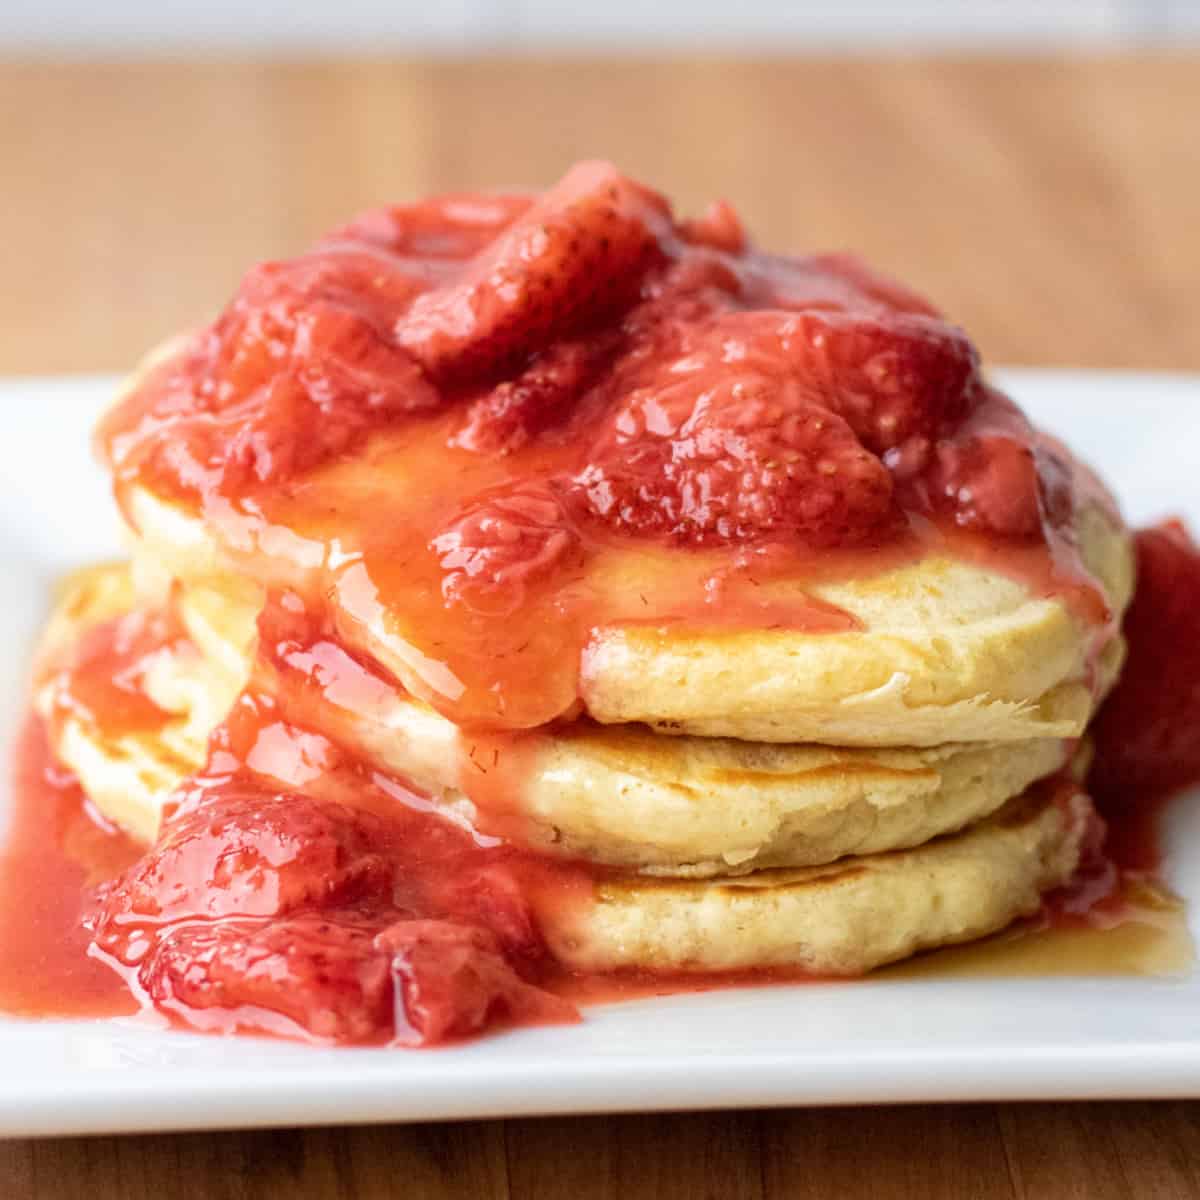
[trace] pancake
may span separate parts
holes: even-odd
[[[1082,787],[1086,725],[1123,665],[1121,622],[1134,586],[1131,538],[1104,484],[990,382],[970,338],[919,297],[845,255],[774,256],[753,245],[727,205],[678,221],[666,199],[601,163],[580,164],[545,196],[448,197],[366,213],[298,257],[253,267],[213,323],[152,353],[95,432],[134,561],[78,575],[65,589],[36,658],[33,693],[52,755],[73,770],[95,810],[142,841],[146,853],[92,896],[88,953],[117,971],[139,1001],[201,1029],[305,1036],[317,1042],[427,1043],[577,1015],[549,980],[589,990],[609,971],[659,980],[764,970],[764,978],[853,976],[924,950],[983,937],[1040,908],[1047,893],[1069,883],[1103,830]]]
[[[149,842],[156,836],[167,794],[202,762],[210,730],[224,717],[238,690],[235,682],[185,638],[177,640],[151,660],[141,686],[160,712],[154,723],[134,728],[106,729],[103,720],[65,694],[61,670],[82,633],[90,627],[125,616],[135,608],[135,595],[129,571],[125,566],[101,566],[78,571],[63,583],[53,615],[43,635],[34,666],[34,706],[46,722],[55,757],[72,770],[99,813],[139,840]]]
[[[144,553],[188,586],[235,575],[298,593],[300,607],[460,727],[524,731],[585,714],[600,725],[643,723],[663,732],[764,742],[904,747],[1078,736],[1120,664],[1119,620],[1133,587],[1129,534],[1102,482],[989,381],[969,337],[917,296],[843,256],[778,257],[754,247],[741,230],[678,221],[665,198],[597,163],[581,164],[545,195],[490,210],[402,206],[348,225],[300,256],[250,271],[215,322],[152,353],[96,431],[120,506]]]
[[[854,975],[928,948],[979,938],[1037,909],[1042,893],[1067,881],[1076,866],[1089,802],[1080,794],[1067,807],[1033,788],[960,832],[922,839],[919,813],[948,806],[961,817],[963,804],[912,804],[918,813],[907,828],[923,844],[796,869],[764,869],[706,879],[668,879],[616,873],[600,877],[584,902],[534,903],[546,943],[560,962],[580,970],[649,969],[686,972],[789,967],[820,975]],[[54,752],[73,770],[100,811],[146,842],[155,836],[167,794],[203,760],[207,727],[233,699],[228,676],[191,642],[177,640],[155,657],[144,686],[163,714],[156,728],[110,737],[85,713],[56,707],[61,678],[54,666],[90,618],[118,618],[136,599],[127,570],[109,567],[82,574],[66,589],[39,656],[37,708],[50,717]],[[793,793],[814,808],[813,794],[840,795],[832,781],[856,778],[847,765],[858,761],[883,775],[882,761],[873,753],[660,738],[648,732],[630,733],[631,743],[618,747],[606,740],[622,731],[601,729],[590,753],[579,759],[590,770],[601,770],[605,755],[615,756],[619,772],[633,746],[649,743],[671,761],[703,745],[716,781],[739,753],[765,755],[758,774],[769,775],[770,756],[824,756],[823,765],[789,779]],[[696,789],[710,823],[723,811],[737,810],[734,793]],[[942,767],[943,787],[958,754],[974,762],[981,749],[947,747]],[[1061,762],[1062,746],[1036,742],[1026,749],[1026,765],[1050,745]],[[762,784],[751,782],[742,796],[762,794]],[[713,837],[734,827],[714,825]],[[852,825],[856,817],[843,816],[840,826]],[[658,788],[682,786],[669,780]]]
[[[1035,780],[1064,766],[1070,747],[1062,740],[908,749],[838,749],[804,745],[755,744],[729,739],[663,738],[641,727],[601,727],[585,721],[521,739],[519,770],[504,783],[509,808],[499,816],[507,836],[543,851],[656,873],[696,877],[776,866],[803,866],[918,844],[988,815]],[[349,687],[326,689],[297,722],[320,730],[382,768],[412,781],[458,819],[481,824],[468,793],[492,799],[501,789],[478,774],[468,738],[435,711],[394,689]],[[185,697],[207,686],[217,694],[203,698],[204,720],[215,723],[248,674],[255,613],[247,598],[195,587],[174,597],[194,647],[176,647],[156,661],[155,699]],[[139,806],[136,829],[154,829],[156,808],[173,785],[202,761],[207,730],[193,725],[171,733],[170,752],[156,770],[145,738],[124,740],[111,766],[104,763],[103,737],[89,750],[80,717],[69,726],[66,754],[96,779],[100,807],[135,766],[142,780],[132,792],[126,785],[120,823],[129,824],[129,805]],[[83,596],[68,595],[69,619],[56,617],[53,635],[62,642],[88,623],[88,596],[107,600],[99,615],[111,616],[117,607],[98,585],[106,579],[128,608],[136,602],[127,571],[113,567],[93,577]],[[161,599],[163,583],[140,572],[142,594]],[[338,704],[335,695],[344,695],[358,703]]]
[[[968,562],[940,551],[854,578],[784,583],[763,590],[782,602],[802,594],[845,611],[859,626],[852,631],[826,632],[770,628],[714,632],[668,624],[623,623],[594,629],[580,664],[580,697],[586,714],[599,724],[644,723],[663,733],[846,746],[933,746],[948,742],[995,742],[1078,737],[1120,668],[1124,644],[1111,629],[1106,636],[1066,599],[988,564]],[[124,492],[123,505],[138,554],[173,578],[228,589],[248,574],[267,585],[297,585],[329,558],[329,547],[281,527],[230,526],[220,537],[198,516],[138,485]],[[374,657],[412,693],[428,698],[436,665],[394,630],[385,609],[367,615],[340,609],[343,594],[335,581],[324,586],[340,636],[350,647]],[[1127,530],[1098,502],[1080,510],[1075,533],[1082,564],[1093,577],[1116,624],[1133,591],[1133,562]],[[622,555],[601,582],[614,595],[635,594],[664,567],[651,554]],[[369,481],[355,483],[369,494]]]
[[[797,968],[820,976],[854,975],[924,950],[981,938],[1038,909],[1043,894],[1069,880],[1077,865],[1091,802],[1078,793],[1068,807],[1037,796],[1036,789],[970,829],[909,850],[849,859],[825,867],[757,872],[740,878],[705,881],[619,879],[598,885],[591,903],[541,913],[542,929],[555,956],[577,970],[651,969],[669,971],[716,971],[761,968]]]
[[[935,555],[899,569],[840,583],[820,583],[808,589],[819,599],[852,613],[864,627],[862,632],[823,634],[762,631],[682,638],[670,631],[636,627],[607,631],[592,644],[584,672],[584,703],[601,722],[643,721],[661,732],[848,745],[935,745],[950,741],[1005,741],[1081,735],[1097,702],[1116,682],[1124,655],[1123,639],[1113,635],[1092,660],[1093,631],[1063,598],[1036,595],[1025,583],[998,570]],[[1081,512],[1077,532],[1081,561],[1097,582],[1118,622],[1132,596],[1135,575],[1128,533],[1100,506]]]

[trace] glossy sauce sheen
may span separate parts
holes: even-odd
[[[10,771],[16,803],[9,817],[0,856],[0,1010],[21,1015],[106,1016],[133,1013],[139,1006],[119,978],[87,955],[91,937],[83,921],[93,903],[93,888],[135,861],[144,850],[103,821],[89,804],[73,778],[53,762],[41,722],[31,716],[18,742]]]
[[[10,1011],[82,1015],[130,1012],[130,995],[190,1027],[223,1032],[250,1031],[330,1042],[424,1044],[453,1040],[499,1024],[575,1020],[578,1004],[743,984],[796,982],[788,972],[743,973],[724,977],[584,976],[564,973],[549,959],[538,933],[537,914],[548,904],[585,904],[602,869],[540,858],[435,816],[420,792],[366,768],[329,739],[288,718],[304,717],[304,689],[323,685],[343,693],[380,686],[365,668],[288,673],[286,659],[329,661],[335,645],[322,643],[300,609],[281,604],[260,621],[276,696],[247,691],[213,737],[206,767],[176,792],[162,836],[148,854],[96,822],[77,786],[51,763],[39,723],[31,721],[17,763],[18,808],[1,879],[6,892],[0,911],[0,1000]],[[1098,820],[1074,885],[1049,897],[1039,918],[980,945],[935,953],[885,972],[883,978],[930,974],[1176,974],[1190,967],[1191,950],[1180,904],[1154,883],[1151,852],[1157,804],[1122,807],[1108,837]],[[180,636],[171,614],[148,613],[99,625],[61,664],[60,696],[99,697],[107,679],[136,694],[149,661]],[[145,696],[100,708],[104,736],[147,727]],[[1149,621],[1168,638],[1179,633],[1159,613]]]
[[[781,259],[750,249],[733,213],[719,205],[698,222],[676,222],[662,198],[600,165],[584,164],[544,197],[456,198],[368,214],[300,258],[255,269],[219,320],[153,365],[104,422],[99,438],[127,514],[140,487],[202,519],[230,565],[266,587],[255,678],[213,737],[205,767],[172,796],[157,844],[86,901],[92,951],[144,1002],[196,1028],[268,1032],[329,1042],[439,1043],[503,1022],[574,1020],[584,999],[712,985],[719,981],[563,978],[537,932],[539,906],[587,903],[600,869],[523,852],[493,836],[521,770],[521,731],[579,715],[587,649],[598,628],[644,622],[673,629],[853,630],[855,619],[805,594],[804,582],[865,572],[940,548],[997,565],[1071,600],[1103,645],[1112,619],[1079,562],[1070,528],[1077,503],[1096,494],[1089,476],[982,379],[971,342],[919,298],[846,258]],[[409,783],[380,775],[343,748],[337,730],[307,727],[305,688],[410,689],[463,728],[463,787],[493,819],[486,835],[452,825]],[[158,719],[140,684],[155,639],[175,636],[169,615],[140,614],[98,633],[65,697],[116,735]],[[26,886],[39,871],[71,898],[54,916],[77,949],[81,869],[22,852],[18,838],[8,874]],[[1092,894],[1048,905],[1057,926],[1105,909],[1120,923],[1123,877],[1111,870]],[[370,653],[384,635],[399,680]]]
[[[1061,447],[1038,435],[1010,401],[985,383],[971,341],[919,297],[847,257],[782,258],[751,248],[732,211],[720,204],[698,221],[676,221],[663,198],[601,164],[581,164],[543,197],[453,198],[368,213],[295,260],[256,267],[218,320],[153,365],[103,423],[99,440],[127,514],[138,487],[202,517],[232,566],[271,586],[287,586],[346,643],[370,651],[383,638],[401,683],[461,726],[494,733],[525,729],[577,715],[593,632],[633,622],[682,629],[852,630],[854,619],[806,596],[804,582],[875,571],[952,539],[1049,591],[1079,599],[1100,643],[1112,631],[1108,612],[1079,563],[1070,529],[1074,507],[1091,483]],[[782,600],[761,584],[791,585]]]
[[[73,780],[52,762],[40,722],[29,720],[15,760],[16,807],[0,864],[0,1009],[26,1016],[113,1016],[152,1006],[181,1025],[216,1032],[255,1032],[321,1042],[434,1044],[509,1023],[574,1021],[580,1005],[734,986],[797,983],[803,977],[776,970],[719,976],[587,975],[561,972],[544,955],[524,902],[533,888],[564,903],[585,902],[592,873],[485,845],[421,810],[420,796],[343,771],[330,744],[286,747],[274,723],[242,706],[223,741],[251,735],[295,763],[318,763],[326,779],[306,781],[320,799],[281,793],[244,768],[202,777],[188,788],[160,846],[149,854],[99,819]],[[877,978],[1044,975],[1173,975],[1191,968],[1192,952],[1181,905],[1144,871],[1122,872],[1108,857],[1128,850],[1111,837],[1072,889],[1050,899],[1040,917],[978,944],[938,951],[881,971]],[[237,869],[217,872],[213,858],[233,850]],[[233,766],[220,748],[209,769]]]
[[[59,683],[53,690],[53,702],[48,717],[52,729],[72,716],[96,727],[102,727],[111,739],[130,734],[155,735],[171,717],[148,694],[145,681],[159,655],[168,654],[187,637],[170,606],[160,610],[135,610],[86,629],[78,642],[52,659],[40,661],[35,672],[42,680],[57,675]]]

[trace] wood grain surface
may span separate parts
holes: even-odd
[[[921,288],[971,330],[992,362],[1200,369],[1200,56],[947,60],[357,62],[333,64],[0,65],[0,266],[0,373],[122,369],[155,340],[212,312],[251,260],[290,253],[358,207],[435,190],[547,183],[578,156],[607,156],[656,183],[692,212],[719,195],[734,201],[760,240],[778,248],[852,247]],[[570,1119],[338,1130],[0,1143],[2,1200],[207,1200],[310,1197],[653,1198],[905,1197],[1102,1199],[1200,1196],[1200,1104],[962,1106]]]

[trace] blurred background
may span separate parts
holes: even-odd
[[[967,327],[993,361],[1200,369],[1200,0],[838,0],[816,4],[769,0],[441,0],[264,0],[106,0],[8,0],[0,5],[0,130],[5,288],[0,290],[0,373],[126,369],[156,339],[211,316],[252,261],[297,252],[316,235],[362,207],[445,190],[547,186],[578,157],[607,157],[668,193],[685,213],[723,196],[735,205],[758,240],[776,249],[850,248],[912,283]]]
[[[86,0],[9,1],[0,12],[0,43],[8,48],[53,53],[256,51],[274,54],[319,51],[468,51],[603,48],[626,50],[679,46],[760,49],[916,45],[1036,48],[1063,38],[1085,45],[1157,42],[1200,32],[1200,5],[1194,0],[889,0],[843,0],[815,3],[781,0],[611,0],[591,4],[572,0],[340,0],[268,0],[255,4],[239,0],[118,0],[100,5]]]

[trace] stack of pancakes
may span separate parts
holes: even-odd
[[[857,973],[927,948],[981,937],[1036,909],[1044,893],[1068,881],[1077,864],[1086,822],[1086,797],[1038,782],[1068,772],[1089,719],[1120,668],[1120,637],[1097,638],[1095,624],[1069,601],[991,566],[932,549],[923,557],[845,581],[808,581],[806,592],[854,617],[855,629],[821,633],[770,628],[707,633],[664,626],[624,625],[595,631],[582,668],[580,718],[522,734],[505,816],[505,835],[537,851],[601,865],[587,904],[546,906],[540,915],[546,941],[559,960],[578,969],[730,970],[779,966],[823,974]],[[93,569],[68,583],[46,638],[37,694],[58,756],[74,770],[100,811],[136,836],[152,841],[169,791],[204,762],[207,737],[251,676],[270,686],[255,643],[265,584],[201,517],[139,487],[122,498],[133,541],[134,565]],[[410,782],[452,821],[488,828],[491,817],[472,782],[473,737],[403,687],[409,666],[378,629],[347,649],[380,665],[370,686],[327,686],[308,693],[302,720],[380,770]],[[107,731],[102,715],[63,702],[62,658],[87,626],[137,607],[171,605],[185,632],[152,656],[142,686],[170,718],[154,729]],[[1128,535],[1106,505],[1079,509],[1074,532],[1083,565],[1096,581],[1116,622],[1130,599],[1133,570]]]

